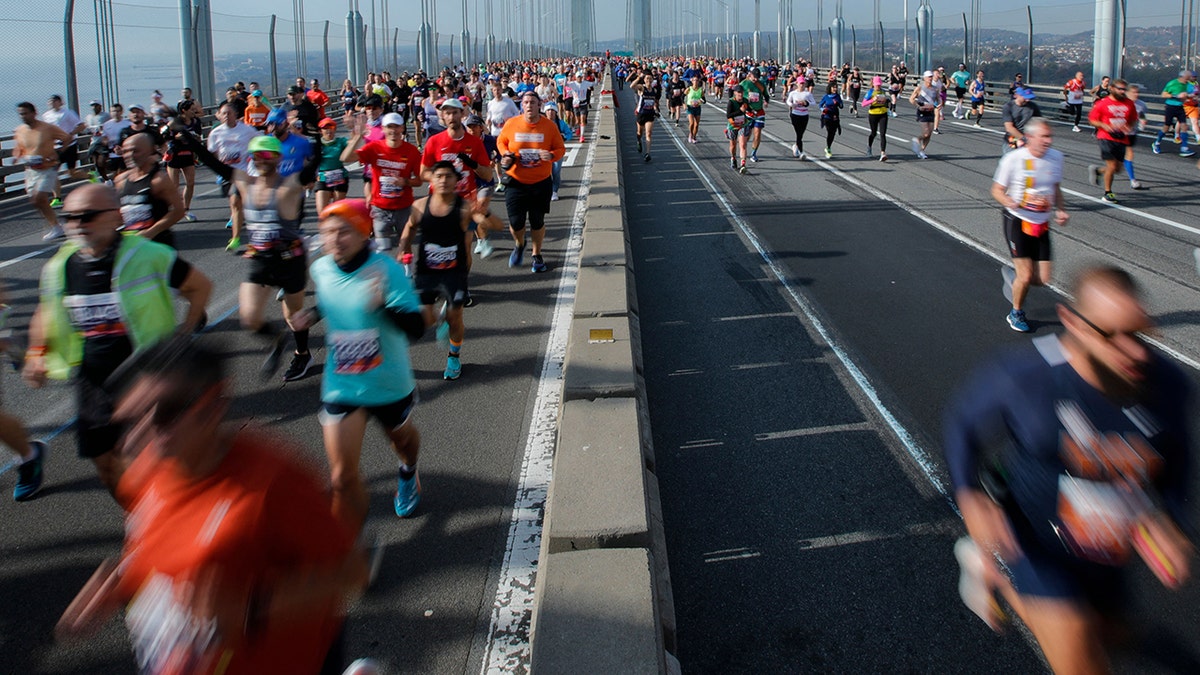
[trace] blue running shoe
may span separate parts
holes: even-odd
[[[523,261],[524,251],[524,246],[521,246],[514,249],[510,255],[509,262],[509,267],[516,267],[521,265]]]
[[[457,380],[461,374],[461,362],[459,356],[449,355],[447,358],[447,363],[446,368],[443,374],[444,380]]]
[[[533,273],[545,273],[548,269],[541,255],[534,255],[531,269]]]
[[[1031,330],[1026,320],[1026,316],[1024,310],[1011,310],[1007,318],[1007,322],[1013,330],[1018,332],[1027,333]]]
[[[43,468],[44,461],[48,447],[44,441],[36,440],[30,443],[37,455],[31,460],[18,465],[18,481],[14,490],[14,500],[20,502],[32,499],[41,489],[44,477]]]
[[[419,477],[416,473],[409,479],[398,478],[397,491],[394,500],[394,509],[397,516],[402,518],[409,517],[415,510],[420,501],[421,490]]]

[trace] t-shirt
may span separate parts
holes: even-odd
[[[686,105],[693,108],[700,107],[705,99],[704,89],[702,88],[690,88],[686,91],[685,98]]]
[[[458,155],[463,153],[482,166],[486,166],[490,163],[485,146],[480,139],[464,131],[462,139],[454,140],[448,130],[429,137],[424,146],[421,161],[423,167],[430,168],[437,162],[443,160],[453,162],[456,168],[462,176],[456,187],[456,193],[461,197],[472,199],[477,188],[475,171],[465,166]]]
[[[512,154],[517,155],[515,163],[506,172],[509,176],[523,184],[534,184],[551,177],[552,163],[562,159],[565,154],[565,143],[555,124],[546,117],[542,116],[532,125],[522,115],[508,120],[497,139],[497,148],[501,155]],[[542,160],[539,153],[543,150],[549,151],[553,157],[548,161]]]
[[[964,70],[959,70],[952,73],[951,77],[954,82],[956,87],[961,89],[965,89],[972,78],[971,72]]]
[[[1128,145],[1130,141],[1129,135],[1135,132],[1138,118],[1136,107],[1128,98],[1119,101],[1110,96],[1097,101],[1093,105],[1088,117],[1089,121],[1099,122],[1113,126],[1117,130],[1125,133],[1115,136],[1107,130],[1097,128],[1097,138]]]
[[[1180,81],[1179,79],[1173,79],[1164,86],[1163,92],[1166,97],[1164,104],[1174,106],[1182,106],[1184,101],[1177,97],[1182,93],[1188,93],[1189,89],[1189,83]]]
[[[123,138],[123,131],[132,125],[128,119],[114,120],[111,119],[103,123],[101,130],[104,138],[110,150],[109,156],[115,158],[120,156],[116,149]]]
[[[585,81],[573,81],[568,83],[566,87],[569,92],[569,97],[573,99],[575,108],[587,105],[591,90],[594,86],[594,82]]]
[[[223,163],[234,168],[245,171],[249,167],[251,158],[248,148],[250,141],[261,134],[258,130],[239,121],[232,129],[223,123],[214,127],[210,132],[207,142],[207,149],[212,153]]]
[[[818,104],[812,93],[806,89],[804,92],[793,90],[787,96],[786,102],[790,109],[792,115],[801,116],[807,116],[810,112],[810,107],[814,107]]]
[[[754,117],[761,116],[763,113],[765,101],[767,95],[766,88],[762,83],[747,79],[739,83],[745,94],[745,99],[748,109],[748,115]]]
[[[491,131],[493,135],[498,135],[503,127],[507,120],[518,115],[519,111],[516,105],[509,97],[503,95],[488,102],[486,118],[491,126]]]
[[[411,394],[416,386],[409,356],[409,342],[406,334],[389,319],[383,310],[365,311],[376,278],[384,287],[384,306],[404,312],[420,312],[420,304],[403,267],[391,257],[377,252],[371,252],[366,262],[352,272],[344,272],[329,255],[314,261],[309,272],[316,290],[317,306],[326,322],[328,348],[322,383],[322,401],[349,405],[372,406],[394,403]]]
[[[258,102],[260,99],[253,99],[247,107],[244,114],[244,122],[253,127],[260,128],[265,127],[267,118],[271,110],[271,108]]]
[[[1048,149],[1042,158],[1035,157],[1026,146],[1007,153],[1001,159],[993,178],[994,183],[1004,186],[1006,194],[1018,203],[1018,208],[1005,210],[1024,221],[1037,224],[1048,223],[1055,201],[1056,190],[1063,180],[1063,154],[1054,148]]]
[[[1019,131],[1024,129],[1027,122],[1034,117],[1041,117],[1040,110],[1034,102],[1028,101],[1023,105],[1018,105],[1014,99],[1005,103],[1002,109],[1002,123],[1007,123],[1011,122]]]
[[[64,106],[56,110],[51,108],[44,111],[40,117],[42,121],[52,124],[68,134],[73,139],[75,138],[75,129],[82,123],[78,115],[73,111]],[[75,140],[66,144],[69,146],[75,144]]]
[[[1075,105],[1081,105],[1084,101],[1085,83],[1075,78],[1073,78],[1064,84],[1064,89],[1067,93],[1067,103]]]
[[[131,598],[124,613],[134,651],[145,673],[176,672],[177,659],[191,647],[190,636],[203,632],[207,623],[178,600],[204,573],[218,573],[223,586],[249,589],[267,585],[303,565],[332,566],[344,559],[352,547],[352,536],[333,516],[323,484],[286,449],[264,435],[241,432],[230,439],[228,453],[211,474],[197,480],[184,474],[173,459],[159,459],[159,451],[151,447],[138,455],[117,486],[118,501],[127,506],[126,531],[120,566],[119,597]],[[266,622],[249,641],[232,650],[216,644],[228,661],[218,659],[212,670],[191,672],[232,675],[273,672],[317,673],[341,624],[336,602],[324,609],[307,612],[284,621]]]
[[[386,141],[371,141],[358,150],[359,161],[365,166],[370,166],[372,170],[372,192],[371,205],[390,210],[397,210],[410,207],[414,200],[412,187],[400,183],[419,179],[421,156],[415,145],[402,140],[399,146],[394,148],[387,145]]]

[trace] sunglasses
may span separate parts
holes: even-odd
[[[1066,309],[1078,318],[1099,335],[1106,340],[1111,340],[1119,336],[1126,336],[1138,341],[1142,340],[1141,333],[1145,331],[1129,331],[1119,332],[1102,329],[1071,305],[1064,305]]]
[[[281,154],[271,151],[267,151],[263,150],[252,153],[253,159],[264,160],[273,160],[278,158]]]
[[[1122,92],[1127,91],[1127,87],[1113,87],[1112,90],[1115,91],[1120,91]]]
[[[91,223],[101,215],[116,210],[117,209],[106,209],[90,210],[78,212],[64,212],[60,214],[64,220],[68,222],[75,221],[85,224]]]

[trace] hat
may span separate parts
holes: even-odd
[[[479,115],[475,114],[471,114],[465,118],[464,123],[465,126],[484,125],[484,120]]]
[[[320,128],[337,128],[337,122],[331,118],[327,117],[319,121],[318,126]]]
[[[879,76],[874,76],[872,79],[872,86],[877,87],[882,85],[882,78]]]
[[[935,73],[931,70],[927,70],[923,72],[922,77],[933,77]]]
[[[553,101],[547,101],[543,106],[543,112],[553,110],[557,113],[559,110],[558,105]]]
[[[49,100],[59,100],[59,101],[63,100],[62,96],[58,94],[54,94],[49,97]]]
[[[296,85],[293,85],[288,88],[287,92],[289,95],[294,94],[300,93],[304,93],[305,91],[303,88]]]
[[[273,152],[278,154],[282,154],[282,145],[278,139],[272,135],[259,135],[251,139],[248,145],[248,151],[252,153],[263,151]]]
[[[152,94],[152,98],[156,99],[160,99],[162,98],[162,94],[160,92],[156,91]]]
[[[97,106],[101,106],[103,105],[101,101],[97,100],[91,100],[88,105]]]
[[[1023,98],[1029,100],[1036,98],[1036,96],[1033,90],[1029,88],[1025,87],[1020,87],[1015,90],[1014,94]]]
[[[451,108],[452,109],[464,110],[464,107],[461,101],[456,98],[448,98],[438,104],[439,109]]]
[[[341,199],[326,206],[319,214],[319,219],[324,220],[331,217],[339,217],[351,225],[361,234],[365,237],[369,237],[373,231],[373,222],[368,205],[361,199]]]
[[[250,94],[251,96],[258,97],[263,97],[263,92],[258,89],[254,89]]]
[[[381,126],[385,127],[390,126],[404,126],[405,124],[403,117],[395,112],[391,113],[388,113],[383,116],[381,120]]]
[[[131,112],[135,110],[140,110],[138,111],[146,112],[145,108],[140,104],[133,104],[127,109]]]
[[[373,94],[361,96],[359,100],[359,105],[363,107],[383,107],[382,99],[380,96]]]
[[[266,121],[267,124],[280,124],[286,122],[287,118],[287,113],[281,108],[276,107],[268,115]]]

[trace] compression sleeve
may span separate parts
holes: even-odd
[[[313,141],[309,140],[309,154],[305,159],[298,176],[299,182],[303,185],[307,185],[315,180],[321,159],[321,154],[316,145]]]
[[[410,342],[415,342],[425,333],[425,320],[421,312],[408,311],[400,307],[387,307],[383,309],[388,319],[399,329],[405,333]]]

